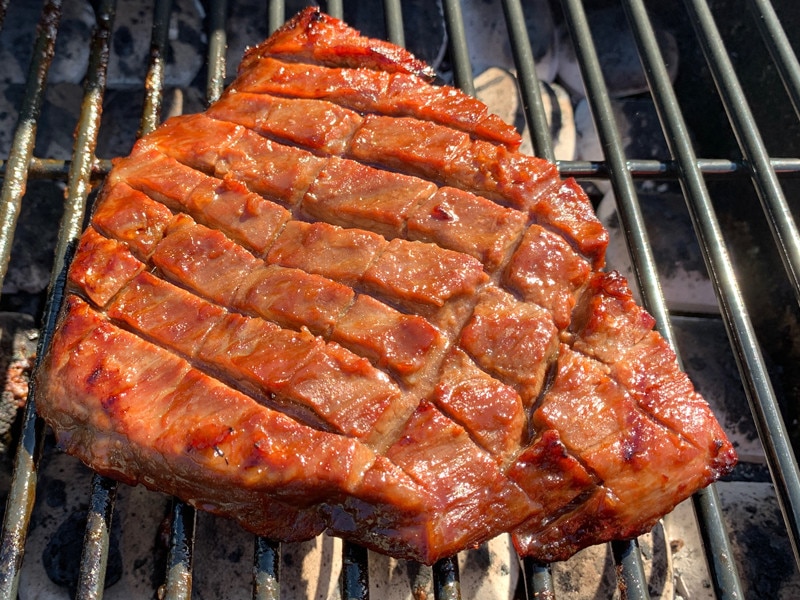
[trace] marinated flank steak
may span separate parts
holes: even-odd
[[[61,321],[38,376],[38,408],[64,448],[104,475],[167,492],[201,509],[233,518],[251,532],[281,540],[304,540],[326,531],[389,554],[429,563],[508,531],[520,553],[546,561],[564,559],[587,545],[641,534],[684,498],[733,469],[736,459],[732,446],[647,313],[635,303],[623,277],[603,270],[607,235],[575,180],[561,181],[553,164],[519,153],[520,135],[479,102],[455,89],[431,85],[431,70],[402,49],[365,36],[310,8],[245,55],[237,80],[205,113],[173,118],[137,143],[130,156],[115,161],[72,262]]]

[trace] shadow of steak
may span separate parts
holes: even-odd
[[[237,79],[204,114],[174,117],[137,142],[130,156],[115,160],[70,268],[67,294],[53,342],[37,374],[37,406],[64,448],[104,475],[170,493],[203,510],[230,517],[257,535],[299,541],[327,531],[386,553],[427,563],[508,532],[520,553],[546,561],[564,559],[587,545],[643,533],[679,502],[732,469],[736,461],[732,445],[619,275],[602,271],[607,235],[578,184],[560,179],[553,164],[517,152],[520,136],[477,101],[454,89],[431,85],[429,69],[401,48],[369,38],[310,8],[245,55]]]

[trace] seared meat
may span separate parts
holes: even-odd
[[[518,153],[519,135],[475,100],[454,89],[431,85],[429,68],[401,49],[369,38],[310,8],[245,56],[237,80],[204,114],[173,118],[137,143],[130,156],[115,161],[72,262],[62,317],[38,377],[38,407],[65,449],[101,473],[173,494],[201,509],[234,518],[247,530],[281,540],[304,540],[326,530],[388,554],[430,562],[508,531],[520,553],[544,560],[564,559],[586,545],[642,534],[677,503],[732,469],[736,460],[731,444],[620,275],[602,272],[607,235],[576,182],[560,180],[553,164]]]

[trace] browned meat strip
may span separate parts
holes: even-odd
[[[406,227],[406,223],[418,203],[434,194],[437,188],[434,184],[409,176],[373,168],[354,161],[335,159],[329,160],[312,184],[302,202],[302,215],[312,219],[319,219],[347,227],[362,227],[382,234],[387,237],[403,237]]]
[[[288,267],[297,268],[310,273],[315,273],[352,286],[358,285],[368,268],[388,244],[385,239],[378,235],[361,229],[344,229],[324,223],[308,223],[300,221],[291,221],[285,227],[271,248],[267,258],[268,262]]]
[[[590,265],[583,257],[579,256],[563,238],[534,224],[526,232],[522,241],[511,258],[504,277],[504,282],[525,300],[535,303],[547,309],[552,313],[555,324],[562,329],[569,325],[574,307],[590,277]]]
[[[92,302],[102,307],[133,277],[146,266],[130,253],[125,245],[115,240],[106,238],[96,232],[93,228],[88,228],[81,239],[68,276],[70,282],[78,287]]]
[[[321,25],[329,31],[332,20],[326,17],[318,21],[309,21],[310,27],[300,35],[301,39],[311,33],[303,42],[295,37],[303,28],[302,16],[295,22],[301,25],[280,33],[247,52],[240,66],[239,77],[231,86],[234,91],[257,91],[304,98],[323,98],[332,100],[359,111],[411,116],[443,123],[515,149],[521,144],[521,138],[516,130],[488,111],[486,106],[457,89],[446,87],[432,88],[423,80],[429,78],[430,70],[418,68],[416,59],[407,60],[409,55],[403,50],[380,41],[356,38],[365,42],[353,44],[352,30],[348,31],[346,47],[335,45],[343,36],[315,30]],[[292,60],[303,60],[305,64],[293,64]],[[311,39],[323,42],[310,46]],[[346,69],[324,67],[351,67]]]
[[[558,341],[557,332],[550,314],[542,308],[532,304],[519,302],[508,294],[495,289],[491,289],[481,295],[470,319],[461,333],[460,342],[463,347],[483,369],[516,387],[521,395],[526,406],[531,406],[542,390],[550,363],[554,359]]]
[[[420,203],[409,217],[407,224],[409,238],[436,243],[446,248],[467,254],[481,261],[488,271],[493,271],[508,259],[511,250],[518,242],[526,221],[524,214],[500,206],[482,197],[455,188],[443,187]]]
[[[200,508],[233,518],[251,532],[278,539],[303,541],[326,530],[382,552],[427,563],[508,532],[520,553],[542,560],[561,560],[588,545],[643,532],[681,500],[734,468],[733,446],[620,275],[603,272],[607,235],[575,180],[561,181],[554,165],[516,152],[520,136],[472,97],[425,82],[427,68],[402,49],[360,36],[342,23],[309,8],[245,57],[235,83],[203,114],[173,118],[137,143],[129,157],[115,160],[69,270],[66,300],[52,344],[37,374],[37,406],[64,448],[101,473],[173,494]]]
[[[352,349],[369,357],[380,366],[385,367],[397,375],[406,378],[414,375],[432,358],[432,354],[443,345],[444,340],[440,332],[427,321],[419,316],[404,314],[367,295],[359,295],[341,316],[331,334],[333,339]]]
[[[179,357],[109,323],[73,295],[67,301],[62,322],[47,361],[53,401],[42,403],[39,410],[59,431],[60,443],[104,474],[132,483],[141,482],[173,494],[187,494],[200,509],[223,514],[239,514],[251,531],[273,531],[283,539],[306,539],[320,533],[330,521],[318,504],[321,498],[333,504],[343,493],[372,507],[372,519],[397,523],[409,538],[420,537],[425,544],[425,521],[418,516],[428,494],[399,469],[353,438],[314,430],[268,408],[195,369]],[[80,396],[73,393],[76,388],[84,390]],[[346,502],[337,510],[348,511]]]
[[[441,374],[431,399],[442,411],[472,434],[483,448],[504,460],[517,452],[526,434],[527,423],[521,399],[513,388],[490,376],[476,365],[461,349],[452,348],[442,365]]]
[[[430,491],[434,499],[436,517],[433,521],[432,542],[447,555],[498,534],[531,509],[531,501],[521,489],[504,475],[494,459],[478,449],[463,429],[447,418],[431,404],[422,403],[409,421],[401,437],[387,452],[387,457],[406,471],[423,488]]]
[[[290,99],[245,92],[238,92],[234,94],[225,94],[220,100],[210,107],[206,114],[215,119],[240,124],[266,137],[282,140],[307,148],[317,153],[336,156],[344,154],[353,136],[363,121],[363,117],[357,112],[327,101],[308,99]]]
[[[403,48],[383,41],[360,36],[344,23],[310,7],[300,13],[278,30],[267,40],[258,46],[248,49],[241,63],[241,70],[248,70],[251,62],[267,55],[276,55],[296,60],[339,66],[370,68],[380,72],[394,72],[414,74],[429,80],[435,76],[432,69]]]

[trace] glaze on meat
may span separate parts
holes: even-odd
[[[244,57],[237,79],[205,113],[173,118],[137,142],[130,156],[115,160],[69,270],[68,291],[55,336],[37,376],[37,406],[64,448],[104,475],[170,493],[201,509],[229,517],[254,533],[280,540],[304,540],[326,531],[385,553],[428,563],[509,532],[519,552],[546,561],[565,559],[587,545],[641,534],[682,500],[734,468],[733,447],[645,311],[636,305],[622,276],[603,270],[607,234],[575,181],[560,179],[554,164],[518,153],[519,134],[459,90],[431,85],[431,69],[400,48],[364,36],[315,9],[307,9]]]

